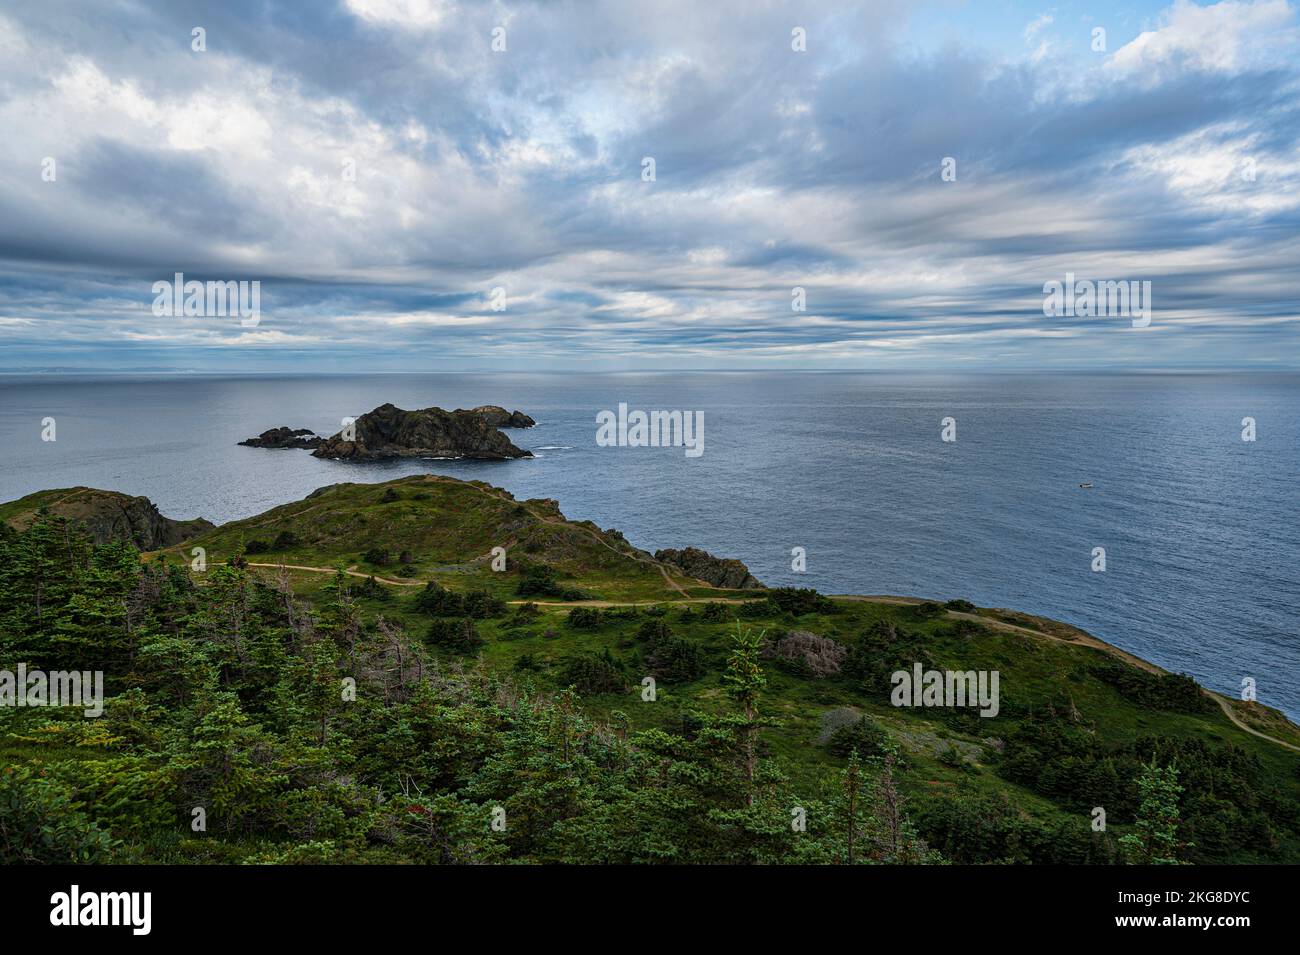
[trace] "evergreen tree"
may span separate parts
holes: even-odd
[[[1178,830],[1180,822],[1179,798],[1184,789],[1179,784],[1179,773],[1176,766],[1159,767],[1153,755],[1150,763],[1145,766],[1138,780],[1140,803],[1133,833],[1121,837],[1120,841],[1129,862],[1139,864],[1181,864],[1179,854],[1186,846],[1178,840]]]

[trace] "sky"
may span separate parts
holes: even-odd
[[[324,0],[315,3],[8,0],[0,7],[0,370],[277,372],[688,369],[1296,369],[1300,352],[1300,18],[1288,0],[1051,3],[870,0],[858,3],[675,0],[503,3],[438,0]],[[1045,283],[1075,281],[1151,282],[1149,324],[1121,315],[1048,314]],[[189,282],[258,282],[256,325],[232,315],[165,313],[154,286],[179,273]]]

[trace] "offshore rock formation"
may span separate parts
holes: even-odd
[[[507,412],[505,408],[498,406],[489,405],[473,408],[472,412],[481,415],[489,426],[496,428],[517,428],[521,429],[533,427],[536,423],[533,418],[519,411]],[[461,409],[458,409],[455,413],[460,413]]]
[[[308,429],[293,429],[284,426],[264,431],[261,435],[239,442],[239,445],[262,448],[313,449],[319,446],[325,440]]]
[[[682,550],[666,549],[655,551],[654,558],[658,561],[676,566],[691,576],[717,587],[731,589],[764,589],[764,585],[752,576],[745,564],[739,560],[714,557],[705,551],[694,547],[688,547]]]
[[[24,529],[31,524],[40,508],[45,507],[50,514],[84,525],[96,543],[101,545],[114,540],[129,541],[142,550],[154,550],[179,544],[216,527],[212,523],[203,519],[180,521],[164,517],[147,497],[126,495],[118,492],[84,487],[42,491],[4,506],[4,520],[17,529]]]
[[[377,460],[404,457],[465,458],[496,460],[531,457],[531,452],[519,448],[491,424],[483,409],[447,411],[437,408],[408,411],[387,403],[356,419],[350,441],[341,432],[325,440],[312,452],[315,457],[350,460]],[[493,409],[505,415],[504,409]]]

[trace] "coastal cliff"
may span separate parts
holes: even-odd
[[[75,487],[38,492],[0,506],[0,519],[16,530],[24,530],[32,524],[41,510],[45,509],[51,516],[65,518],[84,527],[94,542],[100,545],[116,540],[129,541],[142,550],[153,550],[177,545],[214,528],[212,523],[201,518],[183,521],[166,518],[147,497],[127,495],[119,492],[85,487]]]
[[[655,560],[675,566],[690,576],[708,583],[713,586],[731,589],[763,589],[764,585],[752,575],[744,563],[736,559],[718,558],[699,548],[689,547],[682,549],[664,549],[654,552]]]

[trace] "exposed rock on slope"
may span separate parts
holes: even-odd
[[[33,522],[40,507],[45,506],[52,515],[83,523],[97,544],[102,544],[112,540],[129,540],[142,550],[153,550],[175,545],[214,528],[212,523],[202,519],[179,521],[164,517],[150,500],[144,496],[133,497],[118,492],[82,487],[40,492],[1,506],[0,513],[5,521],[17,529],[24,529]]]
[[[536,423],[533,418],[519,411],[507,412],[504,407],[488,405],[474,408],[472,412],[481,415],[489,426],[497,428],[532,428]],[[459,409],[454,413],[461,413]]]
[[[732,589],[763,589],[764,585],[752,576],[744,563],[735,559],[717,558],[698,548],[688,547],[682,550],[666,549],[656,551],[654,555],[656,560],[676,566],[691,576],[717,587]]]
[[[355,419],[355,440],[344,440],[343,431],[326,440],[311,453],[317,457],[334,459],[371,460],[405,457],[469,458],[493,460],[532,457],[531,452],[516,447],[508,438],[489,423],[486,415],[477,410],[459,410],[450,412],[437,408],[408,411],[387,403]]]
[[[265,431],[257,437],[239,441],[239,445],[262,448],[287,448],[294,449],[305,448],[309,449],[319,447],[325,440],[308,429],[300,429],[292,430],[287,427],[279,427]]]

